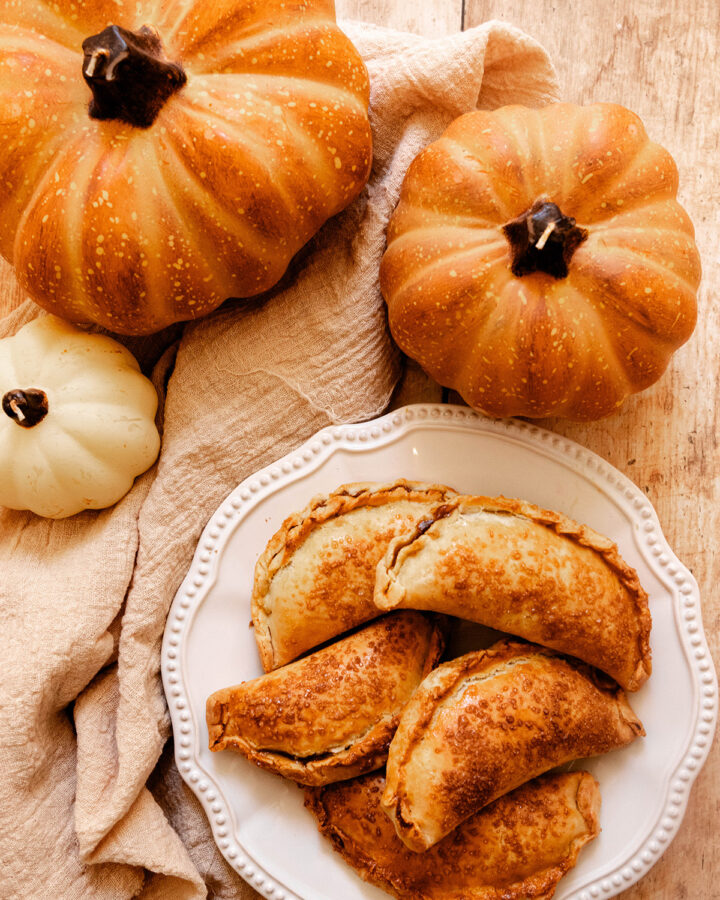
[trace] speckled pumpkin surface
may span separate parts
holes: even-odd
[[[401,197],[388,229],[388,245],[380,270],[394,340],[441,384],[456,389],[470,405],[491,415],[562,416],[585,421],[609,415],[629,395],[653,384],[667,367],[671,354],[690,337],[695,324],[700,265],[691,221],[676,200],[679,173],[669,153],[649,139],[638,116],[620,106],[555,104],[537,110],[516,106],[470,113],[455,120],[441,137],[414,160],[404,182]]]
[[[95,322],[120,333],[151,333],[175,321],[202,317],[230,296],[247,297],[265,291],[279,280],[292,257],[327,219],[344,208],[362,190],[372,161],[367,72],[354,47],[336,26],[333,0],[103,0],[39,2],[4,0],[0,12],[0,250],[11,262],[24,288],[44,307],[72,321]]]

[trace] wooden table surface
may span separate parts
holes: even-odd
[[[697,578],[703,600],[703,618],[713,657],[718,665],[720,618],[720,553],[715,553],[714,540],[720,539],[720,476],[719,439],[720,305],[715,300],[713,286],[720,282],[720,88],[720,4],[715,0],[546,0],[415,0],[337,0],[338,15],[436,36],[496,19],[518,25],[546,47],[558,71],[562,99],[579,103],[615,101],[640,114],[651,137],[672,152],[680,171],[679,198],[694,222],[703,265],[697,329],[690,341],[676,354],[667,373],[653,388],[631,399],[612,418],[593,424],[576,424],[555,420],[540,423],[581,443],[604,457],[644,490],[657,511],[668,542]],[[709,759],[694,786],[679,835],[645,879],[620,895],[625,900],[717,900],[720,896],[720,842],[716,838],[720,800],[720,753],[716,739]],[[414,368],[403,391],[404,402],[437,396],[437,388]]]
[[[573,0],[414,0],[337,0],[338,18],[354,18],[437,37],[494,18],[518,25],[545,45],[557,67],[563,99],[575,102],[616,101],[641,115],[651,136],[672,152],[680,169],[680,200],[694,221],[704,270],[697,330],[690,342],[676,354],[667,373],[653,388],[627,402],[620,412],[600,423],[579,425],[556,420],[541,423],[589,447],[621,470],[643,489],[658,512],[666,536],[680,559],[692,570],[701,588],[704,622],[714,659],[718,660],[720,553],[715,553],[714,540],[720,538],[720,467],[718,463],[718,355],[720,351],[720,305],[714,301],[713,285],[720,280],[720,150],[717,125],[720,106],[720,4],[715,0]],[[712,900],[719,897],[720,842],[716,837],[720,791],[720,755],[717,741],[694,788],[680,833],[648,876],[620,896],[625,900]],[[412,367],[402,388],[403,401],[438,397],[440,389]],[[9,267],[0,260],[0,316],[22,298]]]

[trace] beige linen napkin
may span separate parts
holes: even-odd
[[[326,424],[371,418],[386,408],[400,371],[400,359],[388,336],[377,279],[385,228],[409,161],[456,116],[477,107],[516,102],[539,105],[555,98],[555,75],[544,51],[518,29],[495,22],[436,41],[357,23],[343,25],[364,56],[372,79],[371,116],[375,143],[373,172],[368,187],[351,207],[324,227],[280,286],[262,301],[231,302],[207,319],[187,326],[155,367],[154,378],[161,391],[170,372],[165,401],[163,445],[159,462],[116,507],[55,522],[20,512],[0,511],[0,628],[3,666],[0,684],[0,895],[4,898],[162,898],[186,900],[257,897],[224,862],[214,843],[202,810],[177,773],[168,744],[169,722],[159,674],[159,652],[167,610],[190,562],[203,525],[227,493],[250,473],[283,455]],[[29,302],[0,324],[0,336],[11,334],[38,310]],[[168,334],[141,346],[145,359]]]

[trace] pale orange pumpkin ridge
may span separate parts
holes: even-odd
[[[592,420],[610,414],[629,394],[644,389],[660,377],[674,351],[689,338],[695,323],[700,266],[691,221],[675,199],[679,175],[669,152],[650,141],[638,117],[613,103],[583,107],[554,103],[537,111],[518,106],[470,113],[458,119],[411,163],[388,232],[388,244],[381,268],[381,285],[388,305],[391,330],[399,346],[441,384],[457,390],[470,405],[490,415],[562,416]],[[566,277],[555,277],[540,270],[521,275],[511,273],[511,247],[502,230],[510,220],[522,216],[540,199],[553,204],[585,234],[571,256]]]

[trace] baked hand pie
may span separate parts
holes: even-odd
[[[622,691],[614,682],[579,661],[565,658],[550,650],[519,642],[501,641],[488,649],[470,653],[442,665],[428,675],[405,708],[390,747],[387,765],[387,783],[381,802],[402,841],[413,851],[426,851],[476,811],[529,780],[571,760],[599,755],[624,746],[645,732]]]
[[[563,516],[522,501],[499,498],[457,496],[435,510],[407,534],[396,537],[378,566],[374,601],[381,610],[409,608],[441,612],[489,626],[577,657],[607,673],[627,690],[637,690],[652,672],[649,639],[651,620],[647,598],[635,571],[621,559],[615,544],[598,533]]]
[[[382,773],[373,773],[354,780],[307,790],[305,804],[318,819],[320,831],[332,842],[334,848],[362,878],[402,900],[550,900],[560,879],[575,866],[580,850],[599,834],[600,793],[595,779],[585,771],[542,776],[508,793],[469,818],[425,853],[416,853],[403,846],[379,803],[385,785]]]
[[[342,486],[332,493],[314,498],[305,509],[288,518],[270,541],[256,564],[252,603],[252,615],[257,643],[265,672],[284,665],[307,651],[348,630],[381,614],[373,602],[376,566],[393,538],[410,530],[455,493],[447,487],[399,480],[388,484],[355,484]]]
[[[206,708],[210,750],[217,751],[228,748],[239,752],[259,766],[306,785],[318,785],[353,776],[382,766],[402,709],[424,677],[438,661],[445,643],[440,617],[409,611],[386,615],[345,638],[294,663],[253,680],[217,691],[208,698]]]

